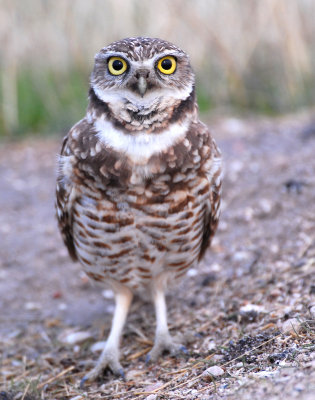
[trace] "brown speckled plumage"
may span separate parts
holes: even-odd
[[[165,349],[172,351],[179,348],[171,341],[163,315],[164,293],[167,283],[171,283],[199,261],[210,243],[218,225],[221,185],[221,172],[220,153],[206,126],[199,121],[195,99],[194,78],[187,55],[175,46],[159,39],[141,38],[130,38],[113,44],[101,50],[96,57],[89,96],[89,104],[86,117],[74,126],[64,140],[59,161],[56,204],[59,226],[65,243],[72,258],[80,261],[88,275],[95,280],[103,282],[113,288],[117,301],[117,321],[122,307],[118,300],[125,296],[127,310],[133,293],[149,289],[152,293],[156,308],[157,318],[156,342],[151,354],[153,360]],[[115,372],[121,372],[118,356],[118,346],[112,336],[122,333],[113,322],[110,338],[97,367],[88,374],[86,379],[94,379],[104,367],[108,366]],[[128,63],[128,69],[123,76],[111,76],[107,70],[107,63],[110,56],[123,57]],[[177,62],[176,71],[171,75],[161,76],[156,67],[157,60],[166,55],[175,56]],[[144,96],[137,93],[137,71],[147,68],[147,90]]]

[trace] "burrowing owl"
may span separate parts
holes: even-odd
[[[119,359],[119,341],[128,310],[134,293],[149,290],[154,302],[156,315],[156,333],[154,346],[149,354],[150,360],[156,360],[165,349],[173,353],[180,349],[180,345],[173,340],[169,333],[166,314],[165,291],[168,283],[173,283],[201,259],[217,228],[220,205],[221,171],[221,155],[206,126],[199,121],[196,101],[194,76],[187,54],[171,43],[158,39],[138,37],[118,41],[102,49],[95,57],[95,64],[91,77],[87,115],[73,127],[64,140],[58,164],[57,197],[56,206],[59,225],[64,241],[72,258],[81,262],[88,276],[110,286],[115,294],[116,306],[110,333],[104,349],[96,366],[83,380],[94,380],[107,366],[116,374],[123,374]]]

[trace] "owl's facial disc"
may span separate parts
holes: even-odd
[[[181,50],[170,43],[159,39],[131,38],[114,43],[104,48],[96,55],[94,68],[91,77],[91,87],[98,98],[107,105],[116,119],[136,127],[139,131],[145,126],[149,126],[155,117],[159,124],[168,114],[168,110],[189,98],[194,91],[194,75],[187,55]]]

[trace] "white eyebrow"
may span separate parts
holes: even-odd
[[[173,51],[165,51],[162,53],[153,58],[137,61],[128,59],[128,58],[125,53],[117,51],[109,51],[105,54],[101,53],[102,54],[98,53],[95,57],[96,60],[98,58],[106,60],[110,57],[114,57],[116,56],[121,57],[129,62],[129,63],[137,68],[142,67],[151,67],[160,59],[166,56],[180,57],[183,54],[179,54]]]

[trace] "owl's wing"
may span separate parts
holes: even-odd
[[[210,244],[213,237],[216,231],[218,224],[220,213],[221,185],[222,175],[221,158],[221,154],[214,140],[212,140],[212,151],[211,164],[209,169],[207,172],[207,178],[209,179],[210,187],[208,202],[207,202],[204,219],[204,226],[202,239],[199,256],[199,260],[203,257],[206,250]]]
[[[66,136],[63,141],[61,152],[58,161],[57,183],[56,188],[56,211],[59,228],[61,232],[63,240],[68,250],[69,254],[74,261],[77,259],[73,238],[72,228],[73,216],[73,202],[75,198],[75,191],[73,179],[71,179],[72,173],[72,164],[71,162],[74,156],[71,152],[69,145],[69,136]]]

